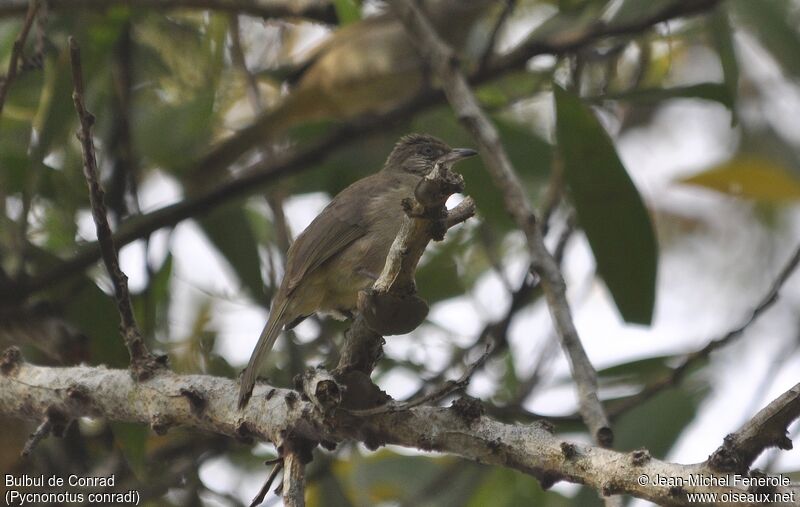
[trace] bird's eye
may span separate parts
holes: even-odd
[[[426,157],[430,157],[434,155],[434,151],[433,147],[429,146],[425,146],[421,148],[420,153]]]

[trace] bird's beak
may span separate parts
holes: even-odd
[[[442,157],[441,162],[449,166],[463,159],[468,158],[474,156],[478,154],[478,152],[472,149],[464,148],[456,148],[453,149]]]

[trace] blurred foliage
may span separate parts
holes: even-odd
[[[234,57],[230,12],[150,9],[112,0],[105,9],[53,8],[30,33],[20,74],[12,84],[0,120],[0,290],[6,278],[24,284],[56,269],[90,240],[88,198],[82,173],[66,39],[73,35],[82,47],[88,107],[97,118],[95,143],[106,189],[122,184],[125,206],[113,206],[116,228],[154,210],[142,203],[164,202],[159,190],[143,199],[138,192],[156,180],[169,179],[183,199],[222,187],[254,161],[309,147],[358,113],[378,114],[414,92],[428,76],[407,46],[391,47],[401,31],[369,15],[373,2],[332,0],[340,25],[323,27],[341,39],[310,51],[309,38],[324,28],[302,19],[240,21],[247,74]],[[548,191],[563,190],[551,230],[563,229],[562,218],[575,210],[578,230],[587,237],[598,271],[624,320],[647,325],[653,319],[659,252],[666,248],[647,207],[614,145],[627,132],[650,123],[662,107],[695,100],[727,112],[741,139],[729,159],[678,181],[773,207],[797,201],[800,194],[798,147],[755,114],[760,94],[742,59],[741,42],[758,44],[794,87],[800,78],[800,6],[793,0],[729,0],[703,14],[663,27],[648,27],[645,21],[686,4],[686,0],[519,0],[508,20],[512,40],[530,45],[577,40],[597,27],[602,15],[611,29],[642,24],[636,33],[610,38],[571,54],[537,58],[530,65],[482,80],[475,90],[497,127],[530,200],[538,209],[549,204]],[[152,348],[167,352],[176,371],[235,377],[238,366],[221,357],[218,316],[236,303],[266,306],[282,271],[281,226],[261,195],[270,191],[288,197],[317,192],[330,196],[380,167],[399,136],[410,131],[427,131],[458,147],[475,144],[447,105],[438,104],[385,125],[331,151],[321,162],[288,175],[264,188],[252,188],[194,217],[237,285],[234,295],[200,289],[179,299],[177,285],[189,283],[171,242],[161,252],[153,238],[141,237],[144,279],[133,295],[137,319]],[[215,437],[174,431],[160,437],[144,426],[84,421],[72,425],[67,439],[44,442],[37,461],[23,462],[16,457],[29,427],[2,422],[0,469],[45,473],[105,464],[133,487],[142,488],[152,505],[242,501],[241,491],[215,492],[199,478],[202,464],[222,454],[236,471],[264,473],[262,452]],[[598,502],[596,491],[582,490],[575,498],[544,490],[527,474],[448,459],[346,448],[317,455],[310,473],[309,504],[331,506],[403,505],[426,506],[591,505]],[[421,295],[433,306],[475,292],[493,274],[523,257],[524,251],[498,191],[479,159],[458,165],[466,180],[466,193],[477,200],[479,217],[429,249],[417,274]],[[90,363],[122,368],[128,363],[107,278],[99,267],[69,275],[24,298],[3,302],[13,309],[44,302],[89,339]],[[616,421],[617,449],[648,448],[655,456],[666,456],[710,389],[693,376],[626,412]],[[284,112],[287,124],[274,125],[271,141],[211,178],[196,174],[195,161],[255,118],[254,87],[265,108]],[[520,405],[547,386],[531,379],[507,349],[487,365],[493,383],[487,401]],[[674,357],[634,359],[599,372],[604,390],[632,393],[669,373]],[[276,352],[275,363],[324,361],[333,355],[342,326],[324,321],[309,326],[319,337],[297,339]],[[465,355],[463,336],[448,336],[452,364],[443,368],[389,356],[378,367],[382,378],[397,373],[426,378],[459,370]],[[475,69],[474,48],[483,48],[501,8],[496,5],[479,18],[465,49],[465,69]],[[6,68],[21,19],[0,17],[0,68]],[[688,79],[677,71],[699,53],[717,61],[719,72],[691,73]],[[456,39],[467,23],[456,15],[438,21],[438,27]],[[294,372],[273,366],[269,377],[288,382]],[[446,333],[445,329],[429,322],[419,332]],[[513,291],[523,280],[501,280]],[[317,61],[324,62],[312,74],[303,74]],[[606,397],[611,407],[627,397]],[[520,308],[543,304],[531,297]],[[315,94],[300,94],[304,82]],[[22,342],[29,358],[34,345]],[[300,108],[289,115],[282,104]],[[550,387],[572,382],[549,380]]]
[[[603,277],[624,319],[629,322],[647,324],[651,322],[655,298],[657,259],[656,240],[648,213],[637,190],[616,153],[613,143],[591,111],[575,96],[556,86],[555,91],[558,140],[564,162],[564,174],[581,227],[586,234],[595,256],[598,270]]]
[[[743,156],[733,159],[703,172],[683,179],[684,183],[700,186],[741,197],[776,203],[800,200],[800,179],[796,178],[787,168],[768,159]]]

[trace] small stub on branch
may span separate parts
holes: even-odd
[[[358,309],[362,314],[370,328],[383,336],[389,336],[409,333],[418,327],[424,320],[429,312],[429,308],[426,302],[415,294],[398,295],[391,293],[380,292],[369,289],[359,292],[358,298]]]
[[[5,376],[12,376],[18,371],[20,363],[22,362],[22,357],[20,349],[16,346],[12,346],[6,349],[5,349],[0,357],[0,373]]]
[[[302,387],[305,394],[317,408],[321,413],[326,414],[330,413],[341,404],[342,398],[342,393],[338,383],[334,378],[332,374],[323,368],[310,368],[302,375]]]

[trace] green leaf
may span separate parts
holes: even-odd
[[[598,15],[603,6],[597,2],[582,2],[582,5],[569,6],[546,20],[529,34],[524,43],[531,46],[537,42],[544,44],[551,44],[558,41],[579,39],[591,31],[598,21]]]
[[[317,481],[310,482],[307,486],[306,493],[307,505],[310,507],[352,507],[353,505],[347,497],[339,480],[334,474],[328,473],[323,473]]]
[[[57,58],[47,58],[44,73],[44,84],[36,117],[36,127],[40,134],[38,139],[37,156],[40,160],[55,146],[73,140],[74,133],[77,129],[78,121],[71,97],[73,85],[71,79],[71,73],[68,55],[66,51],[59,54]],[[94,107],[93,103],[86,107]],[[97,110],[93,108],[93,112]]]
[[[354,505],[378,505],[386,503],[398,503],[420,507],[433,507],[443,505],[465,505],[472,494],[486,468],[475,464],[448,458],[433,458],[422,456],[405,456],[382,450],[365,456],[355,453],[346,460],[337,460],[332,468],[348,500]],[[325,501],[317,505],[328,505]],[[438,487],[444,483],[448,487]]]
[[[670,355],[662,356],[650,357],[623,363],[599,370],[596,372],[604,385],[612,385],[649,382],[669,373],[671,370],[668,364],[676,358]],[[568,381],[573,381],[569,377]]]
[[[430,304],[450,298],[464,295],[464,285],[460,275],[456,261],[456,256],[461,252],[463,245],[455,238],[448,238],[445,243],[436,245],[434,249],[428,248],[429,255],[424,263],[417,269],[416,276],[417,283],[421,296]],[[454,235],[461,232],[451,230],[447,235]]]
[[[170,300],[170,285],[173,265],[171,252],[149,281],[149,285],[142,293],[133,296],[133,303],[137,321],[144,336],[155,336],[158,331],[167,329]]]
[[[651,19],[660,14],[668,11],[677,5],[684,4],[684,0],[624,0],[609,21],[609,25],[613,26],[632,25]]]
[[[649,88],[639,89],[618,93],[611,93],[586,99],[591,102],[597,102],[605,100],[637,101],[646,102],[658,102],[675,98],[694,98],[718,102],[730,110],[734,110],[734,99],[727,84],[717,83],[699,83],[699,84],[666,88]]]
[[[508,106],[516,101],[523,100],[535,95],[552,80],[552,72],[533,73],[527,70],[508,74],[476,89],[476,95],[484,107],[490,110],[497,110]]]
[[[154,93],[140,99],[141,106],[133,111],[131,124],[134,142],[140,149],[142,156],[156,164],[175,172],[186,170],[192,159],[186,154],[201,153],[207,149],[211,133],[214,99],[212,88],[184,102],[173,104],[165,102]]]
[[[129,357],[119,330],[119,315],[115,306],[113,296],[104,292],[91,282],[87,282],[82,290],[73,295],[65,301],[64,316],[67,321],[75,324],[89,339],[89,349],[92,362],[102,364],[116,368],[124,368],[128,365]]]
[[[709,390],[704,386],[691,388],[686,387],[667,389],[621,416],[614,424],[615,441],[614,445],[615,449],[626,451],[644,447],[648,449],[654,457],[664,457],[673,446],[677,438],[694,418],[700,403]],[[641,429],[647,427],[647,432]]]
[[[603,278],[623,318],[628,322],[647,324],[651,323],[655,299],[657,264],[657,244],[650,218],[639,194],[618,156],[610,138],[592,112],[575,96],[556,86],[555,91],[557,119],[557,139],[564,162],[565,176],[580,223],[588,239],[596,260],[599,273]]]
[[[800,199],[800,181],[786,168],[770,160],[752,157],[738,157],[701,173],[679,180],[683,183],[704,187],[734,196],[765,201],[775,203],[783,203]]]
[[[794,4],[785,0],[763,0],[759,1],[747,0],[733,0],[727,3],[732,9],[738,21],[754,32],[759,43],[768,50],[784,69],[795,78],[800,78],[800,34],[798,34],[796,24],[791,21],[797,18],[792,11]]]
[[[227,261],[236,274],[241,284],[248,288],[251,298],[265,305],[264,290],[264,285],[261,274],[258,246],[255,236],[249,224],[248,218],[240,202],[215,209],[211,214],[198,219],[205,234]]]
[[[112,422],[111,425],[114,435],[115,444],[121,451],[131,469],[138,479],[142,480],[147,477],[146,445],[150,429],[145,425],[132,423]]]
[[[347,25],[360,20],[361,18],[361,8],[355,0],[334,0],[333,3],[341,26]]]
[[[532,506],[549,507],[565,507],[569,505],[573,505],[572,501],[557,493],[543,491],[537,480],[520,472],[505,468],[495,467],[487,473],[479,488],[472,497],[466,507],[481,507],[485,506],[500,507]]]

